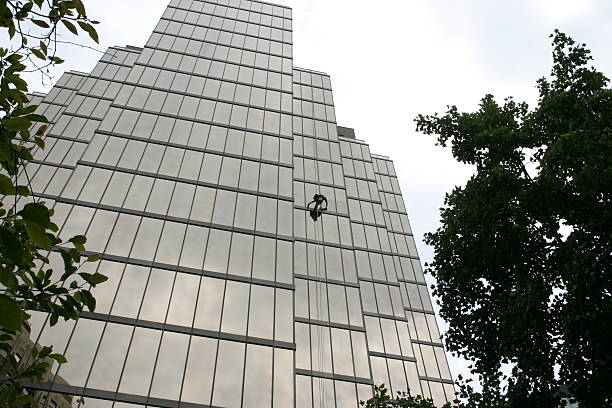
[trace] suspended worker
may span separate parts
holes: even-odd
[[[307,204],[307,208],[309,211],[311,218],[316,222],[318,218],[322,215],[323,211],[326,211],[328,202],[325,196],[321,194],[315,194],[312,201]],[[311,209],[311,207],[314,203],[314,205]]]

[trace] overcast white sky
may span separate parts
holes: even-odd
[[[438,209],[443,204],[444,193],[465,182],[472,170],[454,162],[450,153],[434,145],[434,138],[415,133],[413,119],[419,113],[442,112],[448,104],[456,104],[462,110],[474,109],[483,94],[492,93],[501,99],[510,95],[533,104],[538,96],[534,87],[536,79],[549,73],[551,62],[550,34],[557,27],[578,41],[587,43],[595,58],[594,65],[610,77],[612,73],[612,55],[609,50],[612,37],[612,2],[608,0],[522,0],[504,1],[482,0],[280,0],[275,2],[293,7],[294,33],[294,62],[296,66],[327,72],[331,75],[339,125],[355,128],[357,137],[369,143],[373,152],[389,156],[394,160],[422,260],[428,262],[433,252],[421,242],[423,234],[438,227]],[[114,45],[143,46],[169,0],[86,0],[89,17],[103,22],[98,27],[102,49]],[[99,57],[96,52],[74,47],[61,53],[68,61],[62,68],[90,72]],[[454,373],[465,372],[465,363],[451,358],[451,367]],[[37,85],[34,90],[45,90]]]

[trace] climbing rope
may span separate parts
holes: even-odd
[[[320,178],[318,162],[317,139],[314,140],[315,163],[315,175],[317,183],[317,191],[313,197],[313,201],[306,206],[314,223],[315,235],[315,275],[317,280],[315,284],[316,310],[318,321],[323,321],[321,314],[324,307],[325,307],[323,293],[323,279],[324,263],[319,271],[319,260],[324,261],[324,254],[319,254],[319,247],[323,248],[319,241],[319,231],[316,221],[327,208],[328,203],[326,197],[321,192]],[[325,353],[323,340],[324,330],[321,324],[317,324],[317,340],[318,344],[317,357],[317,363],[320,371],[324,373],[325,357]],[[319,405],[320,408],[325,408],[326,404],[326,384],[323,378],[319,378],[319,385],[318,389]],[[323,241],[323,228],[321,223],[321,241]],[[313,204],[313,208],[308,208]]]

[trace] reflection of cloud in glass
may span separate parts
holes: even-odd
[[[272,348],[254,345],[247,345],[247,351],[245,373],[244,378],[243,407],[248,408],[267,407],[271,406],[272,374]]]
[[[218,331],[220,327],[221,312],[223,301],[225,282],[224,280],[211,278],[202,276],[201,280],[199,296],[194,325],[195,328],[208,329],[206,330]]]
[[[178,273],[175,279],[171,302],[168,312],[166,323],[190,327],[192,325],[196,302],[196,298],[198,294],[198,288],[200,281],[200,277],[188,274]]]
[[[181,399],[183,401],[202,404],[206,405],[210,404],[215,361],[217,349],[217,340],[208,338],[192,336],[189,352],[189,356],[185,373],[185,379],[182,392]]]
[[[147,395],[153,371],[155,360],[155,356],[157,352],[161,335],[161,331],[141,328],[136,328],[134,334],[124,369],[121,381],[119,388],[119,392],[140,395]]]
[[[84,387],[103,329],[105,323],[86,319],[80,319],[77,323],[65,356],[69,362],[61,366],[59,372],[71,385]]]
[[[124,363],[128,345],[133,329],[131,326],[108,323],[95,360],[87,386],[91,388],[101,389],[111,391],[115,391],[117,388],[119,377]]]
[[[96,301],[96,306],[95,313],[108,313],[116,293],[126,264],[108,261],[101,261],[99,267],[98,271],[108,277],[108,280],[92,289],[92,293]]]
[[[249,297],[249,285],[241,282],[227,281],[225,293],[221,331],[231,333],[242,335],[246,335],[246,329],[248,310],[248,302],[246,301]]]
[[[183,373],[187,351],[189,336],[181,334],[169,332],[165,332],[162,337],[162,341],[158,356],[150,395],[155,397],[178,400],[180,393],[180,389],[183,378]]]
[[[116,296],[112,310],[112,314],[120,316],[135,318],[138,313],[149,272],[149,268],[133,265],[128,265],[123,274],[122,281]]]
[[[213,396],[213,405],[224,406],[239,406],[241,399],[241,393],[236,391],[242,388],[242,379],[244,359],[245,344],[233,342],[220,342],[215,375],[215,380]]]
[[[293,352],[292,350],[280,349],[276,348],[274,352],[274,407],[281,407],[290,406],[293,402],[293,381],[294,375]]]
[[[251,285],[250,304],[249,314],[248,335],[252,337],[269,338],[270,340],[273,336],[274,314],[274,288],[256,285]]]
[[[150,275],[140,312],[139,319],[159,322],[163,322],[166,315],[174,278],[174,274],[170,271],[157,269],[152,269]]]

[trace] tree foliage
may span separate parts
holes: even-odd
[[[608,87],[609,79],[589,65],[590,51],[558,30],[552,36],[553,62],[551,77],[538,79],[539,99],[534,109],[508,98],[500,105],[491,94],[484,96],[476,112],[461,113],[452,105],[444,115],[419,115],[416,120],[417,130],[429,135],[437,135],[438,146],[450,146],[457,161],[475,166],[476,172],[463,187],[457,187],[447,194],[441,213],[441,228],[426,235],[426,242],[435,249],[435,257],[428,270],[438,282],[432,292],[441,299],[440,315],[451,325],[445,337],[447,349],[472,361],[473,372],[478,375],[483,388],[480,405],[507,403],[511,406],[557,407],[560,401],[559,387],[566,385],[581,407],[603,407],[612,404],[612,354],[609,347],[612,329],[612,91]],[[504,365],[511,368],[511,375],[505,377],[502,371]]]
[[[95,300],[89,289],[105,281],[106,277],[98,273],[90,274],[78,271],[83,262],[96,262],[99,256],[84,257],[86,238],[82,236],[76,236],[64,241],[57,235],[59,227],[52,222],[53,210],[32,194],[25,164],[32,159],[32,151],[35,147],[44,148],[44,135],[48,121],[44,116],[36,114],[36,105],[29,104],[27,83],[20,74],[35,70],[47,75],[46,67],[64,62],[56,54],[57,44],[63,42],[60,28],[77,36],[80,30],[97,42],[97,34],[92,22],[87,17],[83,3],[79,0],[42,0],[23,1],[0,0],[0,35],[7,36],[6,46],[0,47],[0,279],[3,289],[0,295],[0,354],[5,357],[0,368],[5,375],[0,380],[0,406],[14,406],[18,403],[33,403],[32,396],[23,387],[26,381],[37,381],[44,377],[52,360],[61,364],[66,362],[65,356],[53,352],[51,347],[33,347],[28,357],[18,361],[13,353],[14,343],[30,316],[27,311],[49,312],[49,322],[53,327],[61,317],[65,320],[76,319],[84,308],[95,310]],[[63,271],[52,271],[49,258],[52,250],[63,258]],[[18,185],[19,174],[25,175],[26,185]]]
[[[412,396],[410,392],[398,392],[396,396],[393,397],[387,393],[388,391],[384,384],[378,386],[374,386],[374,395],[367,401],[360,401],[360,406],[364,408],[436,408],[436,407],[431,399],[422,397],[421,395]],[[450,404],[446,403],[443,408],[450,408]]]

